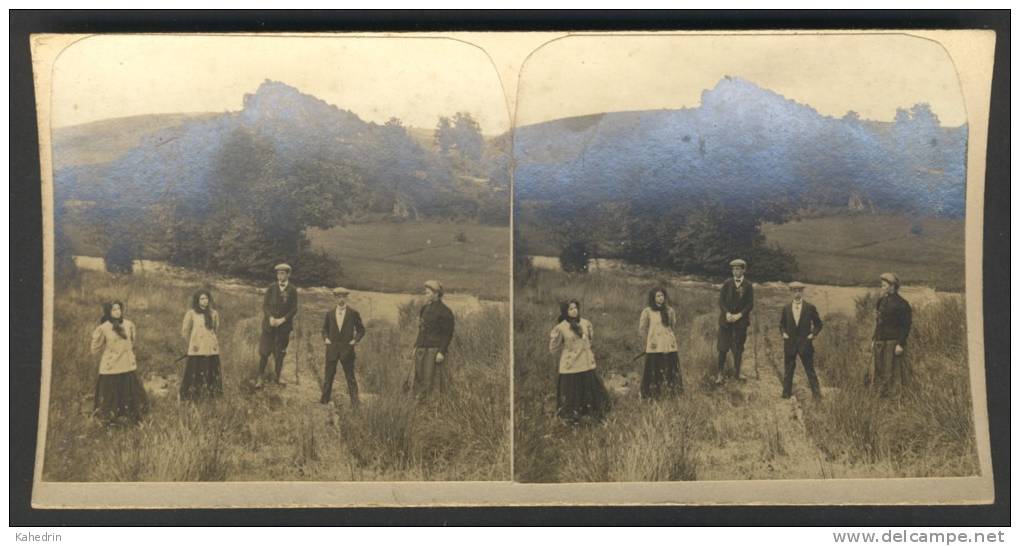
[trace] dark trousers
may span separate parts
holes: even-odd
[[[717,344],[718,352],[718,369],[721,375],[725,369],[727,351],[733,353],[734,367],[734,376],[739,377],[744,346],[747,335],[747,326],[730,325],[719,327],[719,339]]]
[[[337,362],[341,364],[346,379],[348,392],[352,405],[356,407],[359,403],[358,390],[358,385],[355,373],[355,356],[352,354],[349,358],[340,360],[327,360],[325,366],[325,374],[321,402],[326,403],[331,400],[331,396],[333,384],[337,370]]]
[[[274,357],[275,371],[275,380],[280,382],[284,359],[289,342],[290,336],[290,331],[285,331],[280,328],[271,328],[262,332],[259,346],[260,358],[258,378],[263,378],[270,354]]]
[[[797,353],[791,354],[786,354],[784,360],[783,397],[788,399],[792,394],[793,381],[796,364]],[[812,393],[815,398],[819,398],[821,395],[819,384],[813,364],[813,354],[809,353],[800,355],[802,365],[807,376]]]

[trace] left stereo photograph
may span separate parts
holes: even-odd
[[[249,35],[39,35],[33,42],[41,146],[46,292],[36,501],[38,506],[163,506],[169,497],[178,505],[207,506],[221,490],[190,488],[145,495],[139,487],[186,483],[288,484],[263,504],[292,505],[302,484],[325,483],[341,496],[320,500],[324,504],[387,503],[403,491],[428,504],[428,484],[511,480],[510,336],[510,116],[497,72],[484,51],[448,38]]]

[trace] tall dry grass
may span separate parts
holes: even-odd
[[[502,308],[485,308],[466,320],[458,320],[446,363],[452,371],[451,395],[418,403],[405,389],[412,365],[409,348],[417,331],[417,306],[406,305],[401,308],[399,326],[380,335],[366,336],[364,347],[365,384],[379,396],[358,411],[343,410],[339,422],[346,446],[354,459],[411,479],[506,480],[510,462],[508,313]]]
[[[914,311],[912,332],[908,340],[907,361],[911,374],[910,384],[896,398],[880,398],[864,383],[873,366],[870,343],[874,325],[874,295],[857,300],[857,311],[853,318],[836,315],[828,317],[823,334],[816,343],[816,364],[822,384],[832,392],[820,405],[811,407],[805,414],[807,429],[817,445],[833,460],[842,460],[854,465],[875,465],[886,468],[893,476],[913,477],[974,475],[978,473],[966,341],[966,316],[964,300],[960,297],[948,296]]]
[[[694,480],[698,474],[697,443],[712,433],[711,399],[698,393],[714,362],[714,354],[703,336],[704,320],[698,318],[715,310],[715,295],[703,290],[676,285],[668,279],[644,278],[605,272],[577,275],[537,270],[534,284],[516,290],[514,311],[515,479],[528,482],[654,481],[659,480]],[[593,322],[597,371],[604,379],[613,377],[632,386],[627,395],[614,396],[614,408],[603,424],[575,429],[554,417],[558,358],[547,351],[548,335],[559,314],[557,302],[576,297],[582,304],[582,315]],[[639,315],[646,303],[646,291],[660,284],[666,286],[678,311],[682,374],[688,394],[676,399],[652,403],[639,401],[635,388],[644,362],[633,358],[644,349],[637,332]]]
[[[873,330],[873,301],[862,301],[855,317],[829,315],[816,347],[816,364],[826,396],[820,404],[803,403],[803,427],[780,399],[781,344],[773,322],[789,296],[783,289],[761,288],[752,321],[758,329],[747,339],[744,375],[754,376],[752,353],[759,357],[760,382],[712,384],[716,369],[717,292],[709,286],[690,286],[628,272],[599,272],[581,276],[538,270],[533,283],[516,288],[514,313],[515,479],[526,482],[652,481],[667,480],[769,478],[774,467],[784,477],[819,478],[819,449],[828,460],[829,474],[838,465],[840,476],[941,476],[972,475],[977,471],[966,356],[964,307],[961,299],[949,297],[915,312],[910,348],[915,387],[898,401],[877,399],[864,385],[864,372],[870,364],[870,336]],[[547,336],[558,315],[557,302],[572,297],[582,301],[582,315],[594,322],[594,352],[599,374],[631,389],[614,397],[614,408],[602,426],[571,428],[554,417],[557,358],[547,352]],[[643,349],[636,327],[648,288],[666,284],[679,311],[678,339],[685,392],[680,398],[653,403],[642,402],[635,396],[644,361],[632,359]],[[804,399],[803,371],[797,371],[796,392]]]
[[[48,481],[443,480],[507,479],[509,472],[509,379],[506,311],[495,308],[460,318],[450,356],[456,389],[442,404],[418,406],[401,388],[410,363],[404,356],[413,341],[411,329],[381,322],[368,324],[369,334],[359,347],[357,371],[365,401],[359,413],[349,410],[342,371],[334,387],[335,408],[318,405],[324,356],[320,334],[322,315],[332,304],[327,298],[303,297],[287,357],[298,363],[297,375],[284,377],[290,385],[254,390],[250,384],[256,370],[261,298],[254,290],[212,290],[223,321],[219,335],[224,382],[223,399],[190,404],[178,403],[177,390],[184,362],[172,362],[185,350],[178,329],[193,290],[202,285],[184,286],[155,275],[115,276],[84,271],[77,286],[59,290],[55,299],[52,376],[43,476]],[[88,339],[99,318],[99,301],[124,299],[128,317],[139,329],[135,348],[140,375],[150,391],[151,411],[138,427],[106,428],[90,416],[99,358],[88,353]]]

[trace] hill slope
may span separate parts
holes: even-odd
[[[182,126],[191,121],[199,121],[209,119],[219,114],[213,113],[176,113],[133,116],[99,121],[78,125],[53,129],[53,149],[54,169],[58,170],[73,166],[106,163],[119,158],[155,133],[160,133],[162,140],[180,137]]]
[[[100,202],[135,208],[148,206],[167,194],[205,195],[213,177],[229,143],[243,137],[253,141],[261,156],[230,158],[235,164],[270,161],[292,173],[314,163],[351,171],[357,174],[357,209],[375,212],[467,217],[498,216],[499,209],[509,210],[509,197],[499,181],[488,186],[489,178],[499,175],[499,158],[507,152],[493,147],[509,144],[504,140],[491,140],[479,161],[452,162],[428,146],[422,146],[423,133],[394,122],[380,125],[362,120],[357,115],[280,82],[266,81],[254,92],[245,96],[242,111],[218,114],[147,116],[110,120],[58,130],[55,140],[55,188],[58,201],[69,199]],[[487,183],[466,193],[457,181],[468,175]]]
[[[594,203],[640,196],[648,201],[709,196],[736,205],[744,200],[781,195],[805,199],[809,204],[845,206],[856,197],[889,208],[924,214],[959,216],[964,213],[966,126],[944,129],[926,104],[900,110],[895,123],[868,122],[851,113],[840,119],[824,116],[811,108],[739,78],[726,78],[704,94],[698,108],[607,113],[553,121],[521,127],[515,131],[515,192],[519,199],[553,200],[568,196]]]

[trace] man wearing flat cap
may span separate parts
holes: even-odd
[[[880,277],[882,294],[876,304],[876,322],[873,340],[874,370],[872,383],[882,397],[887,396],[906,384],[908,372],[905,361],[905,352],[912,322],[912,309],[908,302],[899,295],[900,280],[894,273],[883,273]]]
[[[320,403],[325,404],[330,403],[333,384],[337,369],[337,362],[341,364],[346,380],[348,393],[353,408],[359,406],[358,387],[355,372],[355,346],[364,336],[366,331],[359,313],[346,302],[350,292],[346,288],[338,287],[332,291],[336,302],[335,307],[326,312],[322,330],[323,341],[326,347],[324,381]]]
[[[813,364],[814,349],[813,340],[819,335],[823,325],[816,307],[803,299],[805,285],[797,281],[789,283],[789,288],[792,294],[792,301],[782,309],[779,327],[784,343],[784,372],[782,398],[792,397],[793,380],[797,357],[799,356],[815,400],[821,398],[821,392]]]
[[[434,388],[438,388],[440,395],[444,395],[449,388],[449,371],[445,362],[454,330],[454,315],[442,300],[443,288],[437,280],[429,280],[424,283],[426,302],[419,312],[419,327],[414,350],[414,366],[413,391],[418,398],[423,400],[429,397]]]
[[[292,266],[282,263],[274,267],[277,281],[271,284],[266,290],[263,302],[263,312],[262,329],[259,346],[260,360],[256,387],[261,387],[269,356],[274,356],[276,384],[283,384],[281,374],[291,331],[293,327],[293,320],[298,308],[298,295],[296,287],[289,280]]]
[[[720,314],[717,344],[718,356],[718,374],[715,381],[716,385],[723,382],[727,353],[732,351],[734,364],[734,378],[742,380],[740,373],[742,354],[750,321],[750,314],[754,304],[754,296],[751,282],[744,275],[748,264],[742,259],[735,259],[730,262],[732,277],[724,282],[720,290],[719,302]]]

